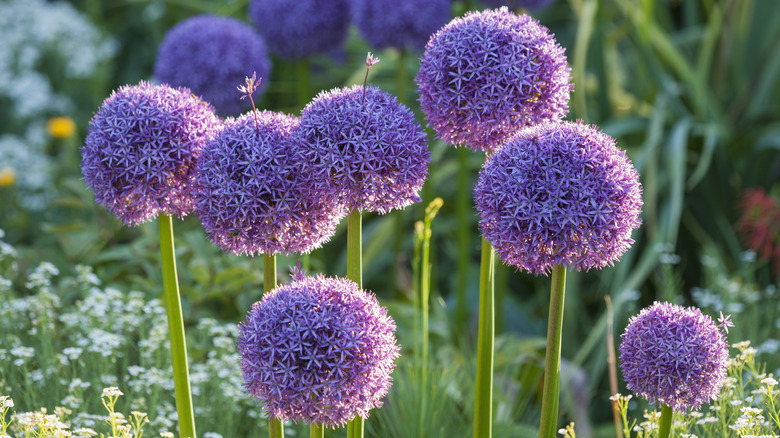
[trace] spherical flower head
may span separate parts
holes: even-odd
[[[481,0],[484,4],[490,7],[495,7],[506,6],[513,10],[523,9],[532,10],[536,10],[541,9],[549,5],[554,0]]]
[[[409,108],[398,102],[396,98],[374,86],[354,86],[321,93],[303,109],[301,116],[301,134],[310,172],[324,185],[322,189],[339,195],[347,210],[365,210],[378,212],[383,214],[393,209],[400,209],[420,200],[417,194],[427,177],[430,152],[427,147],[426,134]]]
[[[728,346],[723,334],[713,320],[694,307],[688,308],[673,304],[657,302],[631,318],[622,336],[619,351],[622,372],[628,389],[652,403],[658,401],[677,411],[697,410],[701,405],[717,398],[728,368]]]
[[[358,415],[365,419],[370,409],[380,406],[391,384],[391,373],[400,350],[395,337],[395,323],[372,293],[363,290],[355,283],[346,279],[294,275],[291,283],[280,286],[266,294],[261,301],[254,304],[245,321],[239,325],[238,350],[241,357],[241,367],[246,389],[260,400],[270,416],[279,419],[321,424],[331,427],[341,426]]]
[[[427,44],[416,79],[421,107],[428,123],[436,132],[439,138],[456,146],[466,145],[475,150],[492,151],[520,128],[547,120],[558,120],[566,114],[571,90],[570,73],[563,50],[548,30],[534,19],[526,15],[517,16],[504,7],[499,9],[467,13],[464,17],[456,18],[432,36]]]
[[[271,71],[271,64],[263,38],[248,25],[236,19],[211,15],[199,15],[180,22],[168,32],[159,47],[153,73],[158,81],[171,85],[187,87],[213,105],[220,115],[236,115],[249,108],[249,102],[240,100],[235,89],[235,85],[254,72],[265,80],[259,91],[262,94]]]
[[[387,8],[387,2],[383,0],[352,0],[352,17],[364,39],[375,49],[395,48],[401,50],[422,51],[430,36],[447,23],[451,16],[451,5],[450,0],[429,0],[422,2],[415,0],[401,0],[394,2],[392,7]]]
[[[133,86],[126,85],[113,92],[91,120],[85,142],[81,148],[83,177],[86,184],[95,194],[96,202],[105,207],[126,225],[137,225],[148,221],[160,214],[182,217],[191,212],[194,206],[192,196],[195,180],[194,169],[195,163],[205,143],[222,125],[210,106],[186,89],[142,82]]]
[[[522,130],[491,156],[481,169],[474,196],[480,218],[480,227],[484,238],[492,244],[499,256],[505,263],[536,274],[547,274],[558,264],[579,270],[604,267],[612,264],[632,245],[631,231],[639,227],[642,202],[638,174],[624,152],[617,148],[613,139],[592,126],[573,122],[546,122]]]
[[[263,36],[272,52],[286,59],[299,59],[336,50],[342,46],[346,39],[350,23],[349,0],[253,0],[249,3],[248,16]]]
[[[299,123],[299,118],[269,111],[247,113],[238,118],[228,118],[223,129],[207,144],[197,165],[197,190],[195,194],[196,211],[210,240],[224,250],[236,254],[250,254],[305,253],[317,248],[334,234],[336,226],[343,215],[335,199],[322,196],[310,174],[300,171],[305,158],[301,153],[300,142],[295,133]]]

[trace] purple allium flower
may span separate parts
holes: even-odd
[[[474,194],[480,217],[480,227],[485,239],[491,243],[502,260],[506,263],[536,274],[548,274],[554,266],[563,264],[578,269],[602,268],[613,263],[632,245],[631,232],[640,225],[641,197],[642,188],[636,171],[624,152],[617,148],[613,139],[592,126],[574,122],[546,122],[521,130],[490,157],[481,170]]]
[[[308,277],[293,272],[293,281],[268,292],[261,301],[254,304],[245,321],[239,325],[238,350],[240,354],[242,373],[247,390],[261,401],[272,418],[323,424],[330,427],[341,426],[358,415],[365,419],[370,409],[380,406],[391,384],[391,373],[400,348],[396,343],[394,322],[372,293],[363,290],[354,282],[343,278]]]
[[[303,109],[301,116],[301,130],[305,152],[311,172],[330,192],[339,194],[347,210],[362,210],[375,211],[383,214],[393,209],[399,209],[419,200],[418,193],[427,177],[430,154],[427,145],[425,133],[409,108],[398,102],[396,98],[374,86],[355,86],[322,92]]]
[[[210,240],[224,250],[236,254],[245,254],[291,252],[302,253],[315,249],[334,234],[336,225],[344,214],[315,188],[317,184],[309,173],[300,171],[304,158],[295,131],[300,123],[298,118],[280,113],[255,111],[236,118],[227,118],[224,129],[207,144],[197,165],[197,190],[195,194],[196,211]]]
[[[481,0],[484,4],[490,7],[495,7],[506,6],[513,10],[523,9],[532,10],[536,10],[541,9],[549,5],[554,0]]]
[[[629,324],[621,337],[620,354],[621,369],[628,389],[652,402],[658,401],[677,411],[697,410],[704,403],[716,399],[728,368],[728,346],[723,335],[713,320],[694,307],[687,308],[673,304],[656,302],[630,319]]]
[[[447,23],[451,16],[451,7],[450,0],[400,0],[393,2],[392,7],[388,7],[388,3],[384,0],[352,0],[352,17],[358,29],[370,46],[376,49],[394,48],[421,51],[424,47],[430,36]]]
[[[122,86],[111,94],[91,120],[85,142],[81,148],[83,177],[86,184],[95,194],[96,202],[105,207],[126,225],[137,225],[148,221],[161,214],[183,217],[193,210],[192,192],[195,184],[194,166],[207,139],[215,134],[221,124],[210,105],[201,100],[186,89],[141,82],[134,86]]]
[[[558,120],[566,114],[571,90],[570,73],[563,50],[548,30],[531,17],[525,15],[517,16],[504,7],[500,9],[466,13],[465,17],[455,19],[433,35],[427,44],[416,79],[421,107],[429,124],[442,140],[457,146],[464,145],[490,152],[501,144],[519,128],[546,120]]]
[[[253,72],[266,79],[271,71],[271,64],[263,38],[248,25],[236,19],[211,15],[199,15],[183,21],[172,28],[165,37],[159,47],[153,73],[158,81],[171,85],[187,87],[213,105],[218,113],[224,115],[235,115],[248,108],[248,102],[242,102],[235,93],[235,84]]]
[[[329,52],[341,47],[346,39],[350,23],[349,0],[252,0],[249,5],[249,17],[263,36],[272,52],[285,59],[300,59],[312,55]]]

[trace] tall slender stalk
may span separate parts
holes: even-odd
[[[480,277],[480,292],[478,338],[477,355],[476,397],[475,404],[474,438],[490,438],[492,434],[492,390],[494,350],[494,277],[495,253],[490,244],[483,237],[482,242]]]
[[[428,366],[429,336],[429,312],[431,265],[430,260],[430,242],[432,233],[431,230],[432,221],[443,204],[443,199],[437,197],[425,208],[425,215],[420,234],[421,241],[420,282],[421,326],[421,334],[422,340],[420,368],[421,372],[421,388],[427,388],[427,382],[429,374]],[[428,400],[427,397],[427,391],[423,390],[421,393],[421,403],[420,412],[426,412]],[[418,436],[424,436],[424,424],[425,418],[420,415],[418,427]]]
[[[269,292],[277,286],[276,259],[275,255],[264,254],[263,258],[264,264],[263,272],[264,284],[264,292]],[[284,434],[284,426],[282,421],[273,417],[269,417],[269,438],[283,438]]]
[[[310,438],[324,438],[324,426],[321,424],[312,423],[310,426]]]
[[[559,399],[562,325],[563,321],[566,269],[564,265],[556,265],[552,270],[551,292],[547,338],[547,344],[544,374],[543,394],[541,420],[539,438],[555,438],[558,430],[557,426]]]
[[[470,188],[468,173],[468,159],[470,151],[466,148],[459,148],[457,151],[459,168],[457,200],[458,225],[457,234],[458,245],[457,266],[457,276],[458,280],[457,287],[456,321],[455,330],[462,330],[465,326],[467,317],[466,313],[467,305],[467,299],[466,295],[469,263],[470,243],[471,236],[470,231],[470,217],[469,213],[470,203]]]
[[[179,288],[176,267],[172,219],[170,215],[162,214],[158,216],[160,240],[161,261],[164,292],[168,323],[174,382],[175,398],[179,427],[179,436],[183,438],[196,438],[194,415],[190,385],[185,335]]]
[[[671,434],[673,415],[673,411],[671,407],[665,404],[662,404],[661,415],[659,422],[659,438],[669,438]]]
[[[355,282],[362,288],[362,219],[360,211],[356,209],[348,214],[347,235],[347,278]],[[361,416],[357,416],[347,424],[347,438],[362,438],[364,434],[364,422]]]

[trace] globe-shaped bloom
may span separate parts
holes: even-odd
[[[195,163],[206,141],[215,134],[221,124],[210,105],[202,101],[187,89],[141,82],[134,86],[126,85],[113,92],[91,120],[85,142],[81,148],[83,179],[94,194],[97,201],[128,226],[146,222],[161,214],[183,217],[192,211],[194,205],[192,197],[195,181]]]
[[[642,202],[638,174],[624,152],[617,148],[613,139],[592,126],[574,122],[546,122],[523,129],[490,157],[481,170],[474,194],[484,238],[492,244],[499,256],[505,263],[536,274],[548,274],[556,264],[586,270],[613,264],[632,244],[631,231],[639,227]]]
[[[393,2],[392,7],[388,7],[388,3],[384,0],[352,0],[352,18],[361,34],[371,47],[378,50],[389,48],[404,49],[416,51],[422,51],[430,36],[447,23],[451,16],[451,5],[450,0],[428,0],[423,2],[416,0],[400,0]]]
[[[523,9],[532,10],[536,10],[541,9],[549,5],[554,0],[481,0],[486,5],[492,7],[506,6],[513,10]]]
[[[653,403],[657,400],[677,411],[697,410],[702,404],[717,398],[728,368],[728,347],[723,334],[713,320],[694,307],[688,308],[668,303],[657,302],[631,318],[622,336],[619,351],[620,366],[628,389]]]
[[[265,39],[271,51],[281,57],[288,59],[299,59],[314,55],[333,51],[341,47],[347,38],[350,21],[349,0],[251,0],[248,11],[251,20]]]
[[[303,110],[301,116],[301,134],[309,171],[331,192],[339,195],[347,210],[365,210],[385,213],[393,209],[399,209],[420,200],[417,194],[427,177],[431,151],[427,148],[426,135],[409,108],[398,102],[396,98],[374,86],[354,86],[319,93]]]
[[[261,401],[271,417],[335,427],[353,419],[357,415],[367,419],[369,409],[380,406],[391,384],[391,373],[400,350],[395,337],[395,323],[372,293],[363,290],[355,283],[346,279],[293,275],[294,281],[268,292],[261,301],[254,304],[245,321],[239,325],[238,350],[240,354],[242,374],[247,390]]]
[[[427,44],[416,79],[421,107],[428,123],[441,139],[456,146],[466,145],[476,150],[492,151],[521,127],[562,118],[567,112],[571,89],[570,72],[564,52],[547,29],[530,16],[513,14],[505,6],[499,9],[467,13],[464,17],[456,18],[432,36]]]
[[[249,101],[240,100],[235,85],[254,73],[265,79],[260,88],[261,93],[268,81],[268,77],[271,71],[271,64],[263,38],[248,25],[236,19],[211,15],[200,15],[185,20],[173,27],[166,35],[159,47],[153,73],[158,81],[171,85],[187,87],[213,105],[220,115],[236,115],[249,107]]]
[[[223,129],[207,144],[197,165],[197,190],[195,194],[196,211],[210,240],[224,250],[236,254],[274,254],[282,252],[305,253],[317,248],[334,234],[336,225],[343,216],[335,199],[322,196],[317,187],[318,183],[306,172],[300,172],[304,160],[296,133],[300,119],[288,115],[266,111],[248,112],[238,118],[228,118]]]

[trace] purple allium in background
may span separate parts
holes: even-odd
[[[657,302],[631,318],[621,338],[620,353],[620,364],[627,388],[652,403],[659,401],[676,411],[698,410],[701,405],[717,398],[728,368],[728,346],[719,328],[712,319],[693,307],[686,308],[678,305]]]
[[[307,277],[295,272],[292,282],[268,292],[261,301],[254,304],[245,321],[239,325],[238,350],[241,357],[241,369],[247,390],[259,399],[272,418],[321,424],[331,427],[341,426],[358,415],[365,419],[370,409],[380,406],[391,384],[391,373],[400,349],[396,343],[394,322],[372,293],[363,290],[353,281],[341,278]]]
[[[535,10],[541,9],[549,5],[554,0],[482,0],[482,3],[490,7],[495,7],[506,6],[511,9],[514,10],[522,9]]]
[[[207,144],[197,165],[196,211],[210,240],[224,250],[236,254],[274,254],[282,252],[305,253],[317,248],[334,234],[336,226],[343,215],[336,207],[336,202],[329,202],[316,188],[317,183],[308,172],[301,172],[303,159],[295,131],[300,123],[298,118],[280,113],[255,111],[247,113],[237,118],[228,118],[223,129]]]
[[[90,122],[85,144],[81,148],[83,177],[86,184],[95,194],[96,202],[105,207],[126,225],[137,225],[153,219],[160,214],[182,217],[191,212],[194,206],[192,196],[195,180],[195,163],[206,141],[222,126],[211,106],[192,94],[188,89],[141,82],[133,86],[122,86],[108,97]]]
[[[165,37],[159,47],[154,69],[155,79],[173,86],[184,86],[213,105],[220,115],[236,115],[249,108],[249,102],[242,101],[236,96],[235,85],[254,72],[266,80],[260,90],[261,94],[271,71],[271,64],[263,38],[248,25],[236,19],[211,15],[200,15],[183,21],[172,28]]]
[[[281,57],[288,59],[299,59],[314,55],[333,51],[341,47],[346,39],[350,22],[349,0],[251,0],[248,11],[251,20],[265,39],[271,51]]]
[[[420,52],[424,47],[430,36],[447,23],[451,16],[451,5],[450,0],[398,0],[393,2],[391,6],[384,0],[352,0],[351,6],[353,20],[361,34],[371,47],[379,50],[387,48],[407,49]]]
[[[428,123],[442,140],[457,146],[464,145],[489,152],[496,148],[519,128],[546,120],[558,120],[566,114],[571,90],[570,73],[563,50],[546,28],[527,15],[517,16],[504,7],[500,9],[466,13],[465,17],[455,19],[433,35],[427,44],[416,79],[421,107]]]
[[[419,202],[418,193],[427,177],[430,156],[424,131],[409,108],[398,102],[396,98],[374,86],[356,86],[319,93],[301,112],[301,125],[302,143],[311,173],[326,185],[331,192],[338,193],[348,211],[358,209],[378,212],[383,214],[393,209],[400,209],[414,202]]]
[[[554,266],[564,264],[571,268],[587,270],[613,264],[633,243],[631,232],[641,224],[642,191],[637,172],[623,151],[617,148],[613,139],[592,126],[574,122],[545,122],[521,130],[490,157],[481,170],[474,194],[483,237],[492,244],[500,258],[506,263],[536,274],[548,274]]]

